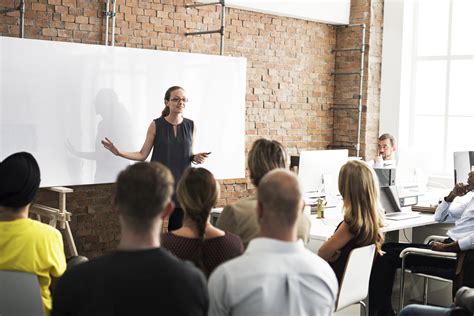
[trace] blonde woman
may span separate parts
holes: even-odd
[[[340,171],[338,181],[338,187],[343,199],[343,220],[338,226],[334,234],[328,241],[323,244],[319,250],[318,255],[330,263],[340,283],[348,255],[352,249],[371,244],[375,244],[377,253],[381,254],[381,247],[384,239],[381,228],[383,224],[379,214],[378,205],[378,183],[373,171],[365,162],[353,160],[343,165]]]

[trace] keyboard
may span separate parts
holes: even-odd
[[[404,220],[418,217],[421,215],[417,212],[397,212],[393,213],[385,214],[386,219],[391,220]]]

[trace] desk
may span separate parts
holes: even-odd
[[[326,208],[325,213],[325,219],[317,219],[315,214],[310,216],[311,224],[310,237],[310,241],[307,247],[313,251],[317,251],[323,243],[329,239],[333,234],[337,226],[342,220],[342,215],[339,208]],[[389,234],[390,240],[398,239],[398,231],[403,229],[423,226],[437,224],[432,214],[422,214],[418,217],[404,220],[393,221],[395,220],[386,220],[386,225],[382,230],[387,233],[393,232],[393,234]]]

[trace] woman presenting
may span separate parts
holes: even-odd
[[[106,138],[102,141],[103,146],[115,155],[128,159],[138,161],[144,161],[149,155],[153,147],[153,151],[151,161],[156,161],[162,163],[170,169],[175,179],[175,188],[183,172],[193,163],[200,164],[204,162],[209,153],[201,153],[193,154],[193,148],[195,132],[194,122],[183,117],[183,113],[187,100],[184,89],[178,86],[173,86],[166,91],[164,99],[165,103],[165,107],[160,117],[151,122],[148,129],[145,141],[140,151],[136,152],[128,152],[120,151],[113,143],[110,139]],[[182,226],[183,212],[174,193],[173,197],[176,207],[169,219],[168,230],[176,230]]]

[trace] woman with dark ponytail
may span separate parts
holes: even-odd
[[[211,172],[203,168],[188,168],[182,176],[177,189],[177,197],[184,211],[184,215],[183,226],[177,230],[163,234],[161,241],[163,247],[167,249],[179,258],[194,262],[208,277],[217,266],[226,261],[242,254],[243,250],[242,242],[238,236],[221,230],[216,228],[210,224],[210,211],[216,204],[219,197],[219,189],[218,184]]]
[[[207,157],[208,153],[198,153],[194,154],[193,147],[196,129],[193,121],[183,117],[183,113],[188,100],[185,95],[185,90],[178,86],[172,86],[166,91],[164,99],[165,106],[160,117],[152,121],[148,129],[145,141],[140,151],[134,152],[127,152],[119,150],[107,136],[102,142],[103,146],[117,156],[136,161],[145,161],[153,148],[151,161],[156,161],[161,163],[168,167],[174,176],[175,183],[177,184],[184,170],[190,167],[191,163],[200,164],[204,162]],[[183,212],[174,194],[173,199],[177,207],[169,218],[168,229],[173,230],[180,228],[182,224],[183,216]]]

